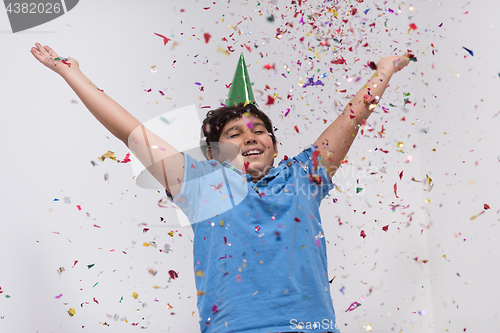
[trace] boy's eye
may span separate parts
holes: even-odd
[[[256,133],[257,133],[261,134],[265,132],[263,131],[257,131]]]
[[[232,138],[237,136],[238,135],[240,134],[233,134],[231,135],[230,133],[229,137]]]

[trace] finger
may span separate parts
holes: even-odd
[[[52,58],[56,58],[58,57],[57,53],[48,46],[46,46],[44,47]]]
[[[36,48],[39,53],[44,57],[48,58],[52,57],[50,55],[44,47],[39,43],[35,43]]]

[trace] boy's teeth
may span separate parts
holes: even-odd
[[[246,156],[253,154],[261,154],[261,152],[257,150],[254,150],[250,151],[244,154]]]

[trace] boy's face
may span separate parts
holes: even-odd
[[[277,155],[277,147],[273,142],[262,120],[250,113],[246,113],[239,118],[236,118],[227,122],[222,129],[219,141],[220,153],[217,160],[222,161],[227,159],[223,156],[234,156],[229,158],[232,164],[249,174],[253,181],[258,180],[265,176],[273,166],[274,159]],[[212,158],[211,153],[208,157]]]

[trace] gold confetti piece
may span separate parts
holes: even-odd
[[[74,308],[70,308],[68,311],[69,316],[72,317],[75,315],[75,310]]]
[[[430,186],[432,182],[432,180],[426,173],[427,185]]]
[[[230,56],[230,52],[226,50],[219,46],[217,47],[217,51],[224,54],[225,55]]]
[[[135,292],[133,292],[132,295],[133,298],[136,299],[138,298],[138,294]]]
[[[106,159],[106,158],[111,159],[115,161],[117,161],[117,159],[114,153],[115,152],[109,151],[100,157],[98,157],[98,160],[102,162]]]
[[[152,244],[150,244],[146,242],[142,244],[144,247],[148,247]]]
[[[430,203],[430,199],[428,197],[425,201],[426,203]]]
[[[305,245],[302,245],[301,249],[304,249],[305,247]]]
[[[446,254],[442,256],[443,258],[447,259],[446,256]]]
[[[204,274],[201,270],[197,270],[196,273],[197,276],[199,277],[203,277],[204,275]]]
[[[57,270],[59,275],[63,274],[62,273],[63,271],[64,273],[65,269],[64,267],[61,267]]]
[[[220,223],[221,226],[225,225],[224,224],[224,220],[221,220]]]
[[[403,142],[399,142],[398,140],[397,145],[397,147],[400,148],[404,148],[404,143]]]
[[[197,294],[198,296],[202,295],[206,294],[205,293],[199,290],[198,289]]]
[[[171,232],[168,232],[168,235],[172,237],[173,237],[173,231],[169,231]]]

